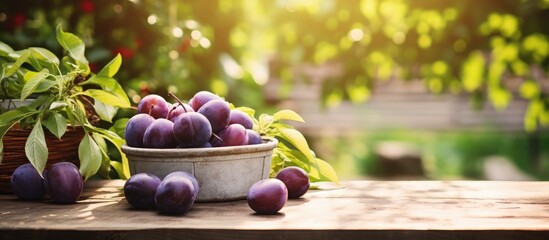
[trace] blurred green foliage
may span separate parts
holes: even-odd
[[[533,131],[540,125],[549,125],[549,100],[541,85],[549,70],[549,29],[546,22],[549,17],[549,0],[491,0],[481,1],[465,0],[455,1],[413,0],[311,0],[297,1],[285,0],[251,1],[225,0],[190,1],[116,0],[47,0],[0,1],[0,39],[17,49],[33,46],[41,46],[60,53],[54,43],[53,27],[62,22],[71,31],[84,38],[91,65],[101,66],[117,52],[123,56],[124,62],[118,76],[135,103],[149,91],[165,95],[168,90],[188,99],[198,90],[210,90],[224,96],[235,104],[259,108],[264,106],[262,87],[272,77],[283,79],[283,86],[278,94],[285,95],[291,87],[294,79],[292,67],[302,63],[322,64],[327,63],[342,64],[343,75],[323,82],[323,99],[326,105],[336,105],[345,98],[355,102],[366,101],[376,82],[394,78],[406,80],[419,79],[435,94],[445,92],[471,94],[473,102],[480,103],[488,99],[495,108],[502,110],[517,96],[530,101],[525,118],[525,129]],[[520,77],[520,86],[517,91],[503,80],[510,77]]]
[[[378,144],[390,141],[409,144],[419,151],[427,178],[436,179],[483,179],[483,163],[487,158],[496,156],[508,159],[521,171],[538,180],[549,180],[549,151],[546,147],[549,143],[549,136],[540,134],[535,136],[525,133],[493,131],[489,130],[475,132],[471,131],[435,132],[423,131],[409,131],[391,130],[366,133],[353,136],[337,137],[319,137],[312,139],[312,146],[318,150],[317,154],[328,161],[338,159],[332,163],[338,174],[347,178],[354,178],[362,176],[375,176],[379,174],[376,150]]]

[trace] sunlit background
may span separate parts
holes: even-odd
[[[117,77],[134,103],[150,92],[167,96],[168,90],[187,100],[198,90],[211,90],[239,106],[247,106],[270,114],[276,109],[290,108],[301,114],[308,123],[296,125],[306,135],[317,155],[333,164],[343,179],[373,178],[549,180],[549,79],[549,0],[459,0],[449,1],[427,0],[301,0],[240,1],[232,0],[171,1],[165,0],[44,0],[0,1],[0,40],[17,49],[33,46],[47,47],[57,53],[61,51],[55,40],[54,29],[59,23],[85,40],[92,70],[103,65],[119,52],[124,59]]]

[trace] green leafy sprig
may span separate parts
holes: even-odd
[[[259,118],[255,118],[255,110],[245,107],[240,107],[236,108],[251,116],[254,122],[254,130],[258,131],[261,136],[272,137],[278,139],[278,146],[274,149],[271,167],[270,176],[274,177],[278,171],[288,166],[296,166],[305,170],[308,174],[311,182],[331,181],[329,182],[340,183],[337,174],[329,163],[317,157],[315,153],[310,148],[305,137],[291,125],[285,122],[290,121],[305,122],[301,116],[292,110],[282,110],[277,112],[272,115],[266,114],[261,114]]]
[[[97,74],[91,73],[85,54],[85,43],[75,35],[64,31],[59,25],[56,30],[56,38],[66,53],[61,60],[48,49],[33,47],[22,50],[15,51],[5,43],[0,42],[0,98],[5,99],[12,98],[26,100],[32,97],[32,102],[27,106],[22,106],[5,112],[0,115],[0,164],[3,156],[3,137],[9,130],[17,124],[24,129],[32,129],[25,145],[25,153],[29,161],[41,174],[44,169],[49,155],[45,137],[44,128],[61,140],[68,127],[82,127],[85,133],[83,138],[79,145],[78,154],[80,161],[80,172],[85,179],[97,173],[100,168],[107,168],[111,166],[115,169],[120,177],[125,178],[129,176],[128,162],[124,154],[120,154],[122,162],[113,161],[109,158],[106,142],[110,142],[121,153],[120,146],[126,141],[113,131],[95,126],[88,118],[89,113],[85,106],[92,107],[99,119],[111,123],[119,108],[130,108],[131,104],[124,90],[113,77],[118,71],[122,62],[121,56],[117,55]]]

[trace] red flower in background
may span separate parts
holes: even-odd
[[[15,28],[21,27],[25,22],[27,18],[25,14],[23,13],[16,13],[13,15],[12,22],[12,27]]]
[[[80,6],[81,10],[85,13],[91,13],[93,12],[95,7],[94,3],[90,0],[84,0],[80,1]]]
[[[181,45],[179,45],[177,50],[181,53],[185,53],[188,49],[190,45],[191,41],[191,39],[190,38],[186,38],[179,44]]]
[[[122,47],[120,47],[115,49],[111,52],[115,55],[119,53],[122,57],[124,59],[131,59],[135,54],[133,50],[128,48]]]
[[[97,64],[95,63],[89,63],[89,67],[91,72],[97,72],[99,70]]]

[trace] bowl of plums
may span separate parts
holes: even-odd
[[[148,174],[159,179],[166,179],[170,173],[184,173],[189,174],[194,186],[197,202],[212,202],[245,199],[250,188],[254,183],[269,177],[273,150],[277,145],[277,139],[262,136],[253,129],[254,121],[251,116],[242,111],[232,108],[230,104],[217,95],[207,91],[199,91],[186,104],[171,93],[175,100],[172,104],[159,95],[150,94],[141,99],[137,107],[137,114],[129,119],[125,131],[126,145],[122,145],[122,151],[127,155],[131,175]]]

